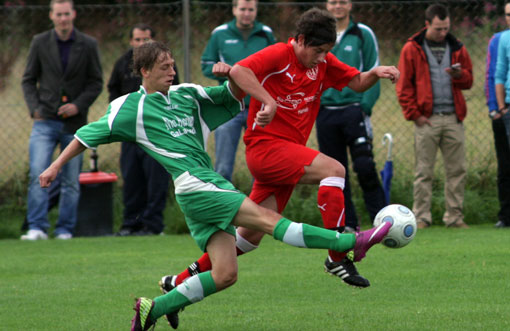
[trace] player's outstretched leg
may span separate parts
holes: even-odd
[[[187,268],[177,275],[169,275],[163,276],[159,283],[160,288],[164,294],[170,292],[175,287],[191,276],[199,274],[199,273],[211,270],[211,261],[208,253],[204,253],[199,259],[191,264]],[[258,246],[250,242],[244,238],[236,231],[236,249],[237,257],[258,248]],[[171,326],[175,329],[177,329],[178,323],[178,312],[175,312],[166,316]]]
[[[366,256],[366,252],[374,245],[380,242],[386,236],[392,225],[390,222],[385,222],[375,228],[354,234],[346,233],[342,234],[338,232],[321,228],[306,224],[293,222],[285,218],[281,218],[274,228],[273,237],[276,239],[296,247],[319,248],[324,248],[334,250],[340,252],[345,252],[353,249],[354,256],[353,260],[357,262],[361,260]]]
[[[177,276],[173,275],[168,275],[170,276],[163,276],[159,283],[160,288],[164,295],[171,291],[177,286],[176,282]],[[165,315],[169,324],[173,329],[177,329],[179,324],[179,315],[178,317],[179,310],[177,310],[172,312]],[[184,308],[180,309],[184,311]]]
[[[323,220],[324,228],[334,230],[338,230],[344,227],[345,223],[345,211],[343,190],[345,185],[345,179],[342,177],[328,177],[321,180],[319,187],[317,200],[319,209]],[[345,252],[338,252],[333,250],[329,250],[324,266],[326,272],[341,278],[348,285],[364,288],[370,286],[370,282],[359,274],[352,260],[352,256],[347,256]]]
[[[154,325],[158,318],[164,315],[169,315],[177,317],[177,313],[186,306],[199,301],[212,294],[218,292],[210,270],[191,277],[187,279],[184,283],[174,287],[171,291],[152,300],[147,298],[142,298],[138,300],[134,309],[136,313],[132,321],[132,331],[140,331],[147,330],[150,326]],[[178,319],[177,323],[174,328],[178,327]]]

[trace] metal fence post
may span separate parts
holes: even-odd
[[[190,62],[191,58],[190,43],[190,0],[182,0],[183,8],[183,39],[184,73],[184,82],[188,83],[191,82],[191,67]]]

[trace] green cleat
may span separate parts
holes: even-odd
[[[149,330],[152,325],[153,329],[157,321],[152,321],[151,316],[150,318],[150,313],[154,305],[154,300],[142,297],[137,300],[135,305],[133,309],[136,312],[134,317],[132,320],[131,331],[142,331]]]

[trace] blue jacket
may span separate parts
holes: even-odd
[[[500,39],[502,32],[498,32],[492,36],[489,42],[488,47],[486,62],[486,73],[485,78],[486,78],[484,87],[488,109],[489,112],[498,110],[498,107],[495,90],[495,84],[496,68],[498,53],[498,48]]]

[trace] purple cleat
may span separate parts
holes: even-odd
[[[152,321],[151,316],[150,318],[150,313],[154,305],[154,301],[150,299],[141,297],[137,300],[135,305],[133,309],[136,312],[134,317],[132,320],[131,331],[142,331],[149,330],[149,328],[155,326],[155,321]]]
[[[366,252],[374,245],[382,241],[382,240],[388,233],[392,225],[390,222],[384,222],[377,227],[372,229],[361,232],[356,232],[356,242],[353,250],[354,254],[354,262],[358,262],[362,260],[366,256]]]

